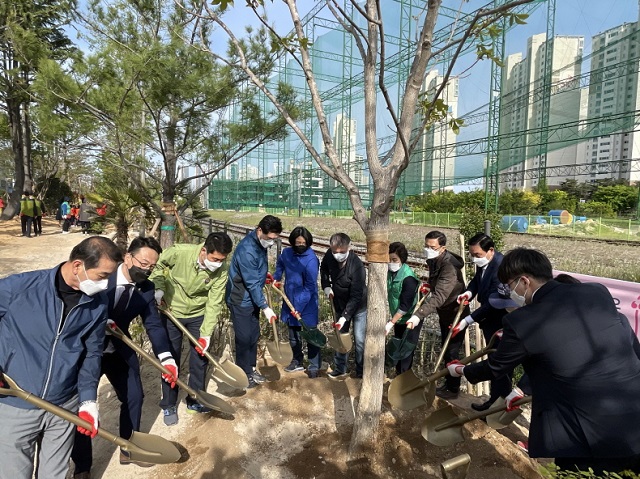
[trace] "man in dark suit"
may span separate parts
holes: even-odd
[[[116,325],[130,338],[129,325],[140,314],[154,352],[160,361],[173,375],[163,374],[163,379],[174,387],[178,373],[177,365],[170,352],[169,341],[158,312],[154,297],[155,288],[153,283],[147,279],[157,262],[162,249],[156,239],[139,237],[132,241],[124,260],[109,278],[107,296],[109,300],[109,316],[108,325]],[[107,335],[102,360],[102,374],[106,375],[112,385],[121,404],[119,433],[125,439],[130,438],[133,432],[139,430],[142,412],[143,394],[139,363],[136,353],[124,343],[111,335]],[[77,433],[72,458],[75,464],[74,479],[88,479],[92,463],[92,450],[90,438]],[[145,468],[153,464],[132,461],[127,452],[120,450],[120,464],[135,464]]]
[[[482,233],[478,233],[469,240],[467,244],[472,261],[476,267],[475,275],[468,285],[466,291],[457,297],[457,302],[470,301],[475,297],[481,305],[469,315],[463,318],[454,329],[452,333],[452,339],[468,326],[477,322],[482,330],[484,338],[488,342],[495,332],[502,328],[502,319],[507,312],[505,309],[496,309],[489,303],[489,296],[498,292],[499,282],[497,272],[503,258],[503,254],[495,250],[495,244],[491,237]],[[491,390],[489,399],[485,402],[471,404],[472,408],[478,411],[486,410],[500,397],[506,397],[511,391],[511,375],[506,375],[500,378],[491,379]]]
[[[466,367],[454,362],[448,364],[450,374],[459,377],[463,375],[472,383],[502,376],[512,371],[520,363],[530,379],[533,400],[528,454],[532,457],[555,457],[556,465],[565,470],[586,470],[591,467],[599,477],[605,471],[618,473],[629,468],[637,474],[640,470],[640,346],[626,318],[618,313],[612,297],[604,286],[596,283],[562,284],[552,279],[552,265],[543,253],[530,249],[518,248],[506,253],[498,271],[498,279],[509,286],[511,298],[521,307],[503,318],[504,333],[497,351],[486,360]]]

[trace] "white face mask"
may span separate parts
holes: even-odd
[[[333,255],[336,260],[337,261],[341,263],[347,260],[348,254],[348,251],[344,253],[334,253],[332,252]]]
[[[520,280],[521,279],[519,279],[514,288],[510,293],[510,298],[520,307],[524,306],[526,304],[526,300],[525,296],[528,289],[529,288],[527,288],[522,296],[516,293],[516,289],[519,284]]]
[[[81,281],[76,273],[76,277],[79,282],[79,288],[85,295],[92,296],[102,291],[105,291],[108,287],[108,279],[96,281],[88,279],[85,266],[83,262],[83,269],[85,274],[86,280]]]
[[[490,261],[486,256],[481,258],[474,257],[472,258],[472,262],[477,266],[481,268],[482,268],[487,265]]]
[[[437,258],[440,254],[440,251],[438,250],[434,250],[430,248],[426,248],[426,246],[424,249],[427,259],[433,259]]]
[[[398,272],[402,265],[401,263],[397,263],[391,262],[389,263],[388,264],[388,270],[391,272]]]
[[[266,248],[273,246],[274,242],[274,240],[267,240],[260,238],[260,242],[263,247]]]
[[[212,272],[214,272],[222,266],[222,262],[214,262],[210,261],[206,258],[204,258],[204,264],[206,268],[207,269]]]

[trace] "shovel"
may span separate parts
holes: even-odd
[[[220,398],[212,395],[202,390],[198,391],[194,390],[177,377],[176,382],[178,386],[187,392],[190,397],[194,399],[207,408],[228,414],[232,414],[236,411],[232,406]],[[135,351],[142,357],[147,360],[157,369],[161,372],[170,375],[170,371],[166,368],[154,357],[148,353],[129,338],[116,325],[113,330],[107,325],[107,333],[119,339]]]
[[[493,406],[485,411],[469,415],[469,416],[458,417],[450,405],[435,412],[428,416],[423,423],[422,430],[422,436],[429,442],[437,446],[449,446],[464,441],[462,430],[462,425],[468,422],[496,413],[506,412],[506,408],[503,403],[502,405]],[[514,405],[521,405],[531,402],[531,396],[527,396],[515,402]]]
[[[520,408],[516,408],[511,411],[506,411],[506,403],[505,399],[500,397],[492,405],[492,407],[500,406],[504,409],[498,412],[491,414],[486,417],[487,424],[494,429],[501,429],[509,425],[522,414],[522,410]]]
[[[159,436],[134,431],[129,441],[102,428],[98,428],[97,435],[108,441],[113,443],[129,453],[131,460],[156,464],[167,464],[177,462],[181,457],[181,453],[173,443]],[[0,394],[17,397],[37,407],[53,414],[71,423],[89,430],[93,428],[92,424],[82,419],[72,412],[51,403],[22,389],[5,373],[3,379],[7,387],[0,387]]]
[[[293,352],[290,343],[287,341],[280,341],[275,320],[272,324],[274,340],[266,342],[266,346],[272,359],[277,363],[286,366],[290,364],[293,359]],[[269,288],[266,289],[268,303],[270,308],[273,309],[271,295]]]
[[[327,342],[326,336],[319,330],[316,327],[312,328],[307,327],[299,314],[295,317],[300,323],[302,327],[301,337],[311,344],[318,347],[323,348]],[[272,288],[280,294],[291,311],[294,313],[295,309],[289,299],[283,291],[272,283]]]
[[[464,301],[459,304],[457,313],[452,323],[445,341],[442,346],[441,351],[436,361],[434,369],[434,373],[438,371],[439,367],[449,343],[451,338],[452,332],[459,322],[461,318],[462,313],[465,307],[469,304],[468,301]]]
[[[225,383],[232,387],[239,389],[244,389],[249,385],[248,378],[244,371],[237,365],[225,358],[218,362],[209,352],[205,350],[204,355],[210,363],[212,367],[211,375],[217,380]],[[180,321],[175,318],[171,313],[168,308],[159,308],[163,314],[167,316],[182,332],[195,347],[201,347],[197,340]]]
[[[386,352],[385,363],[386,367],[392,367],[398,362],[410,356],[417,345],[406,340],[411,328],[407,326],[401,338],[393,337],[389,340],[386,346]],[[415,314],[429,295],[425,293],[415,306],[412,314]],[[422,293],[422,288],[420,290]]]
[[[331,348],[335,350],[338,353],[345,354],[351,351],[353,345],[352,342],[350,333],[340,333],[338,328],[334,327],[334,334],[330,334],[327,339]],[[330,298],[329,301],[331,305],[332,312],[334,320],[334,325],[337,323],[338,319],[333,298]]]
[[[388,399],[393,407],[403,410],[410,410],[424,405],[431,406],[435,397],[435,381],[440,378],[445,377],[448,373],[448,369],[445,368],[437,372],[435,372],[424,380],[420,380],[411,369],[399,375],[391,381],[388,391]],[[482,349],[477,351],[471,355],[462,359],[461,364],[466,365],[485,355],[495,351],[492,347],[496,340],[496,334],[494,334],[487,345]],[[426,391],[422,389],[426,387]]]

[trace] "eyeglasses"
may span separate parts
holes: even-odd
[[[442,247],[441,245],[437,246],[433,246],[425,245],[426,250],[427,249],[430,249],[434,251],[436,251]]]
[[[136,255],[131,254],[131,257],[136,260],[138,264],[141,268],[149,271],[153,271],[154,270],[156,265],[155,264],[151,264],[145,261],[141,261],[134,256]]]

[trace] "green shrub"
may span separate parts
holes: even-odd
[[[463,211],[459,226],[460,232],[464,237],[466,242],[477,233],[484,232],[484,221],[488,219],[491,223],[490,236],[494,241],[497,250],[501,250],[504,245],[503,236],[503,232],[500,227],[501,215],[494,213],[485,213],[480,207],[474,206],[467,208]]]

